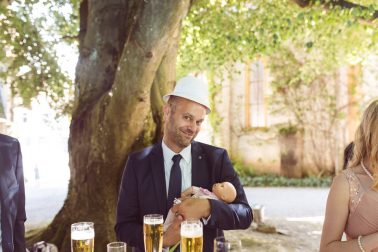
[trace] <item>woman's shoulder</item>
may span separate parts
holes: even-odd
[[[328,200],[330,202],[334,202],[332,203],[336,208],[345,204],[348,205],[349,199],[349,183],[347,178],[345,175],[344,171],[334,177],[332,183],[329,193]]]
[[[362,165],[357,165],[359,166],[350,167],[342,171],[342,175],[343,173],[344,175],[347,179],[353,177],[351,178],[356,177],[363,175],[365,175],[365,173],[362,167],[360,166]]]
[[[345,170],[334,177],[332,183],[332,187],[340,188],[344,189],[349,187],[349,176],[351,175],[350,171]]]

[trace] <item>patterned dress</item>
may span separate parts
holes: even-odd
[[[349,184],[350,199],[349,202],[349,214],[347,222],[345,227],[345,231],[348,240],[358,238],[359,235],[363,235],[362,236],[374,233],[378,231],[378,192],[371,190],[372,180],[366,172],[356,172],[353,168],[349,168],[343,171],[343,172],[347,179]]]

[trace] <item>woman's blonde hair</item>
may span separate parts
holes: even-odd
[[[374,175],[374,181],[373,188],[378,191],[378,100],[375,100],[369,104],[363,115],[362,120],[356,132],[355,137],[354,144],[353,157],[349,166],[352,167],[358,166],[359,164],[365,160],[370,160],[370,168]]]

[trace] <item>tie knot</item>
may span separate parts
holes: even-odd
[[[182,157],[180,154],[177,154],[172,157],[172,162],[173,160],[174,164],[179,163]]]

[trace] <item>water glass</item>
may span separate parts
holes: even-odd
[[[230,240],[224,239],[226,238],[222,236],[220,237],[216,237],[214,240],[214,252],[227,252],[232,251],[241,252],[242,250],[241,240]]]
[[[107,252],[126,252],[126,243],[124,242],[112,242],[107,244]]]

